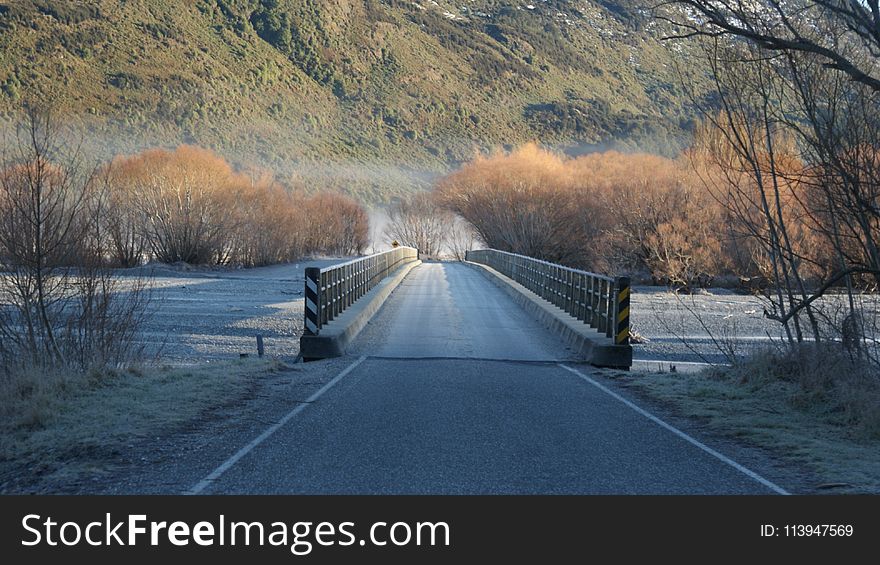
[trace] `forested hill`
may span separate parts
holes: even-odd
[[[626,0],[433,1],[363,0],[0,0],[0,111],[8,117],[25,97],[51,97],[63,112],[90,127],[89,141],[106,153],[132,151],[150,145],[198,144],[216,150],[240,164],[263,166],[310,181],[325,178],[368,199],[381,199],[473,155],[475,149],[535,140],[571,150],[590,145],[634,147],[668,153],[677,150],[694,114],[676,85],[675,56],[659,39],[663,34],[643,4]]]

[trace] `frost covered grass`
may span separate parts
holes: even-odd
[[[668,406],[676,413],[705,423],[710,430],[762,448],[781,460],[804,467],[817,477],[817,484],[805,485],[807,490],[834,485],[834,492],[859,492],[880,493],[880,380],[872,369],[855,363],[838,351],[830,351],[825,347],[809,347],[798,353],[781,354],[768,352],[756,354],[734,367],[716,367],[700,373],[628,374],[617,378],[628,386]]]
[[[0,380],[0,492],[11,490],[39,475],[54,474],[73,481],[80,470],[111,466],[118,454],[147,438],[158,437],[196,422],[215,409],[241,401],[255,385],[257,380],[283,368],[277,361],[243,360],[191,367],[160,367],[128,370],[124,372],[95,373],[74,377],[61,373],[29,372]]]

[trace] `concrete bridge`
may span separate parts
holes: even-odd
[[[274,493],[786,493],[781,488],[708,441],[668,423],[615,388],[593,365],[626,369],[632,357],[628,336],[628,280],[603,277],[516,255],[489,250],[468,253],[467,262],[421,263],[414,248],[399,249],[322,269],[306,270],[306,332],[301,341],[304,358],[348,357],[345,368],[310,397],[195,486],[191,492]]]
[[[301,340],[302,357],[309,360],[342,355],[356,336],[400,284],[387,309],[395,311],[389,333],[374,355],[408,358],[446,357],[528,361],[560,361],[559,344],[565,347],[564,359],[582,361],[603,367],[628,368],[633,360],[629,337],[629,278],[615,278],[573,269],[524,256],[493,250],[468,251],[466,262],[422,264],[415,249],[406,247],[326,268],[306,270],[305,334]],[[550,335],[557,348],[537,347],[537,343],[550,340]]]

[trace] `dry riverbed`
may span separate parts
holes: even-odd
[[[149,356],[160,359],[162,363],[185,365],[238,358],[243,353],[256,355],[256,335],[263,335],[267,355],[277,359],[292,361],[299,352],[299,340],[303,325],[303,293],[305,268],[326,266],[345,259],[322,259],[291,264],[236,270],[183,269],[163,266],[137,271],[152,274],[153,288],[152,312],[140,338]]]
[[[309,262],[239,270],[190,270],[161,266],[152,270],[154,290],[153,311],[141,337],[148,353],[166,363],[184,365],[235,359],[242,353],[256,354],[256,334],[263,334],[267,355],[290,362],[298,355],[298,339],[302,332],[304,269],[308,266],[326,266],[342,259],[324,259]],[[764,303],[758,298],[725,289],[714,289],[692,295],[678,295],[664,288],[638,286],[633,289],[631,318],[634,330],[646,340],[633,346],[636,368],[649,371],[668,370],[670,364],[676,364],[680,371],[696,364],[728,362],[721,348],[743,355],[779,342],[782,336],[779,326],[763,317]],[[876,318],[878,309],[877,299],[871,297],[866,312]]]
[[[730,356],[741,357],[781,345],[784,337],[781,325],[766,318],[764,312],[767,302],[755,296],[721,288],[714,288],[690,295],[674,293],[663,287],[638,286],[633,288],[631,303],[631,321],[633,330],[645,340],[634,345],[635,368],[647,371],[667,370],[674,364],[679,371],[700,369],[703,364],[727,364]],[[880,317],[880,302],[877,295],[866,295],[860,299],[865,317],[867,334],[877,339]],[[847,311],[844,296],[829,296],[815,302],[823,311],[823,320],[838,324]],[[836,331],[825,323],[826,337],[836,338]]]

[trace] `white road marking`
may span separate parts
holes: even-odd
[[[301,404],[292,410],[280,420],[271,426],[224,462],[208,475],[185,493],[190,495],[199,494],[214,481],[221,476],[252,450],[292,419],[331,388],[340,380],[347,375],[366,359],[366,356],[361,356],[331,380],[313,394]]]
[[[564,364],[559,364],[560,367],[578,376],[585,381],[621,402],[636,412],[721,461],[729,465],[752,479],[781,495],[790,495],[786,490],[704,444],[691,436],[669,424],[621,396],[600,383],[577,370]]]

